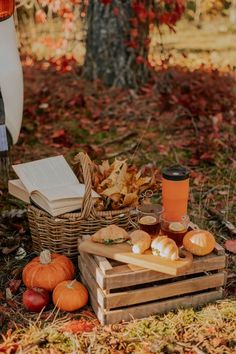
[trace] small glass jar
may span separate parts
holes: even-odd
[[[144,204],[137,207],[137,214],[138,220],[137,218],[139,228],[144,231],[148,233],[151,237],[154,237],[158,235],[160,231],[160,228],[161,216],[163,212],[163,208],[161,205],[157,204]]]
[[[174,240],[178,247],[181,247],[183,244],[183,239],[185,235],[188,231],[189,225],[190,220],[188,215],[187,214],[178,219],[179,220],[174,219],[172,220],[166,219],[165,215],[161,215],[161,235],[165,235]]]

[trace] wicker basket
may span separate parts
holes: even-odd
[[[121,210],[107,211],[96,211],[94,207],[91,195],[92,187],[91,183],[90,160],[86,154],[80,152],[80,161],[82,168],[85,186],[85,193],[81,209],[81,212],[73,212],[54,217],[44,211],[33,205],[28,205],[28,217],[34,251],[39,252],[44,249],[49,249],[50,251],[63,254],[73,259],[78,255],[77,245],[78,243],[78,238],[87,235],[91,235],[101,228],[111,224],[115,224],[127,229],[131,228],[130,219],[132,219],[132,208],[126,208]]]

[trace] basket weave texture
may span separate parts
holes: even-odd
[[[128,229],[132,227],[130,223],[132,207],[119,210],[105,211],[96,211],[93,205],[93,201],[91,195],[92,189],[90,163],[91,162],[87,154],[80,152],[79,157],[82,168],[85,187],[85,193],[80,212],[71,212],[55,217],[52,216],[34,205],[29,205],[27,211],[32,240],[32,246],[34,251],[38,253],[44,249],[48,249],[52,252],[63,254],[73,259],[78,255],[78,238],[82,238],[84,236],[91,235],[101,228],[111,224],[115,224],[124,228]]]

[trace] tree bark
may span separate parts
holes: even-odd
[[[111,3],[105,4],[100,0],[90,0],[87,11],[87,30],[86,53],[83,71],[83,75],[88,79],[93,80],[100,79],[106,85],[120,87],[131,87],[136,88],[145,82],[148,76],[148,70],[146,65],[137,61],[137,56],[147,59],[148,51],[144,44],[144,38],[148,36],[148,25],[142,23],[142,29],[139,23],[138,32],[142,38],[138,37],[138,49],[130,46],[129,44],[131,40],[130,33],[131,27],[130,18],[136,16],[132,13],[131,0],[113,0]]]

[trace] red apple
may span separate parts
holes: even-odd
[[[31,289],[27,289],[23,294],[23,302],[24,306],[28,311],[33,312],[39,312],[48,304],[50,299],[49,292],[44,289],[38,288],[33,288]]]

